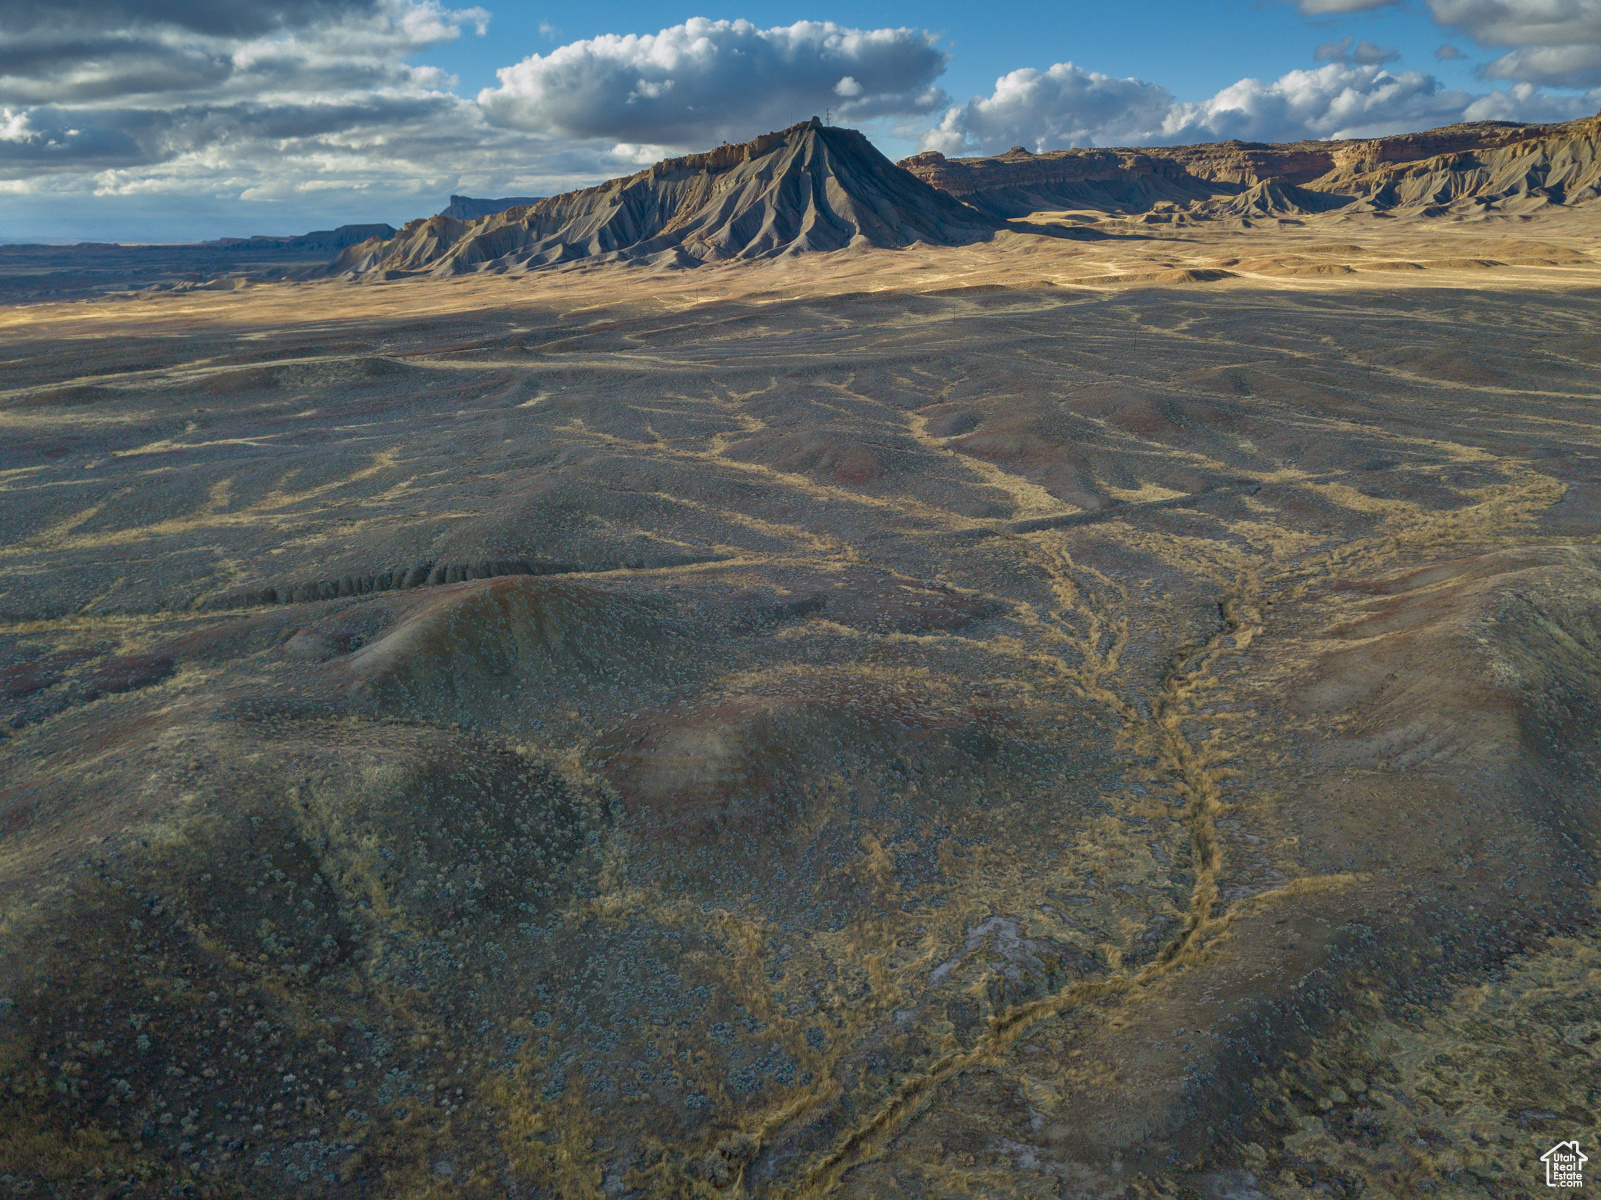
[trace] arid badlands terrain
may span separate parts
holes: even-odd
[[[1495,1198],[1547,1195],[1539,1155],[1572,1137],[1596,1155],[1601,1081],[1601,253],[1595,125],[1471,128],[1429,143],[1240,148],[887,162],[851,132],[807,125],[469,224],[441,216],[351,248],[320,277],[0,308],[0,1196],[473,1198]]]

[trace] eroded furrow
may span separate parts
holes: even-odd
[[[1225,864],[1215,820],[1222,811],[1221,772],[1230,752],[1215,739],[1197,744],[1184,728],[1191,698],[1214,683],[1217,660],[1229,649],[1248,641],[1261,629],[1256,572],[1243,572],[1239,592],[1218,600],[1219,626],[1204,642],[1176,649],[1156,691],[1144,706],[1126,696],[1115,686],[1130,634],[1129,617],[1106,598],[1121,591],[1106,577],[1076,566],[1068,552],[1047,535],[1026,540],[1026,554],[1047,573],[1056,606],[1038,618],[1037,629],[1051,649],[1040,658],[1067,692],[1098,704],[1119,726],[1118,742],[1132,755],[1153,755],[1164,779],[1182,801],[1191,847],[1194,879],[1184,926],[1147,965],[1137,970],[1116,970],[1104,978],[1076,982],[1047,997],[997,1014],[970,1048],[946,1055],[910,1079],[812,1166],[801,1183],[783,1194],[793,1200],[817,1200],[832,1193],[851,1170],[877,1157],[944,1083],[972,1069],[995,1064],[1039,1022],[1137,991],[1186,966],[1233,915],[1218,912],[1219,887]]]

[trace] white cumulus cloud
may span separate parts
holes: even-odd
[[[1593,111],[1601,96],[1562,96],[1525,84],[1481,94],[1446,88],[1431,74],[1413,71],[1393,72],[1377,64],[1332,63],[1316,69],[1292,71],[1275,80],[1243,79],[1200,102],[1178,103],[1165,88],[1135,79],[1115,79],[1063,63],[1044,71],[1023,69],[999,78],[993,93],[948,110],[922,140],[922,147],[950,154],[996,154],[1018,143],[1037,151],[1075,146],[1164,145],[1230,140],[1278,141],[1379,136],[1470,120],[1495,119],[1537,121],[1573,119]]]
[[[1112,76],[1070,63],[1011,71],[990,92],[953,107],[938,85],[949,56],[927,29],[859,29],[821,20],[765,29],[748,21],[695,19],[652,34],[596,36],[509,64],[476,99],[458,94],[450,74],[418,61],[432,47],[486,32],[490,14],[470,0],[0,0],[0,197],[0,225],[14,230],[20,203],[53,210],[53,198],[123,197],[106,208],[159,214],[163,237],[185,236],[184,213],[242,205],[284,213],[280,230],[292,230],[311,211],[357,220],[407,218],[453,192],[482,195],[549,194],[623,174],[672,153],[738,140],[832,109],[838,123],[883,127],[904,138],[929,125],[923,145],[955,154],[1076,145],[1138,145],[1226,139],[1273,140],[1379,134],[1473,119],[1550,120],[1589,114],[1601,103],[1601,0],[1428,0],[1429,12],[1458,45],[1484,47],[1488,77],[1506,82],[1469,92],[1446,88],[1433,75],[1386,66],[1394,52],[1337,29],[1315,53],[1328,65],[1267,80],[1247,79],[1195,103],[1180,102],[1160,83]],[[1385,0],[1286,0],[1323,24],[1385,5]],[[546,22],[537,36],[559,42],[561,31]]]
[[[552,194],[626,173],[675,151],[746,138],[831,108],[841,122],[928,115],[950,101],[934,84],[948,58],[925,30],[848,28],[823,21],[762,30],[746,22],[695,21],[645,37],[611,37],[573,43],[507,68],[481,104],[456,92],[455,78],[416,59],[431,46],[486,32],[490,14],[466,0],[0,0],[0,196],[100,197],[123,210],[158,211],[160,195],[175,197],[161,237],[184,237],[182,212],[219,204],[281,209],[291,230],[305,212],[344,212],[350,220],[401,219],[429,211],[448,194]],[[20,211],[14,198],[0,216]]]
[[[1163,142],[1226,140],[1291,141],[1306,138],[1333,138],[1373,136],[1456,121],[1470,97],[1461,92],[1443,89],[1432,75],[1413,71],[1394,73],[1380,66],[1332,64],[1317,69],[1292,71],[1273,81],[1243,79],[1202,102],[1176,105],[1157,136]]]
[[[1036,150],[1077,145],[1131,144],[1146,141],[1174,107],[1173,95],[1166,88],[1131,78],[1117,78],[1083,69],[1072,63],[1059,63],[1044,71],[1024,67],[999,78],[990,97],[973,97],[965,106],[947,109],[937,127],[925,134],[920,147],[955,155],[971,152],[996,153],[1018,144]]]
[[[5,108],[0,110],[0,140],[19,143],[35,140],[39,133],[33,128],[29,113]]]
[[[608,147],[584,146],[491,127],[476,104],[455,94],[450,76],[409,60],[422,49],[485,30],[489,15],[479,7],[452,9],[436,0],[17,0],[0,0],[0,187],[8,194],[213,197],[284,202],[336,195],[355,220],[379,204],[388,216],[396,199],[412,196],[418,209],[455,190],[542,192],[594,181],[619,170]]]
[[[928,32],[904,28],[863,30],[810,20],[763,30],[750,22],[697,18],[650,35],[609,35],[570,43],[544,55],[535,54],[497,72],[499,85],[480,92],[477,101],[494,124],[579,138],[602,138],[662,145],[699,145],[722,138],[738,140],[833,109],[842,122],[929,113],[947,100],[934,85],[948,58]]]
[[[1512,46],[1523,45],[1557,46],[1576,43],[1593,43],[1601,39],[1601,0],[1430,0],[1431,14],[1437,22],[1465,30],[1486,45]]]
[[[1481,46],[1510,49],[1484,69],[1487,77],[1553,86],[1579,88],[1601,85],[1601,0],[1430,0],[1430,11],[1437,22],[1465,33]]]
[[[1507,51],[1484,69],[1484,77],[1563,88],[1591,88],[1601,84],[1601,0],[1428,0],[1429,14],[1438,25],[1460,32],[1484,47]],[[1293,0],[1303,14],[1316,17],[1333,17],[1393,6],[1402,0]],[[1452,52],[1438,55],[1444,59],[1461,56],[1451,48]]]

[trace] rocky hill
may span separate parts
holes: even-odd
[[[957,244],[990,235],[997,222],[886,159],[859,131],[826,127],[816,119],[740,144],[662,162],[634,175],[470,222],[442,215],[409,223],[397,236],[352,247],[338,258],[333,270],[358,277],[386,277],[398,273],[456,274],[473,271],[522,269],[582,259],[622,259],[676,265],[842,249],[854,245],[897,247],[918,243]]]
[[[1572,204],[1594,198],[1601,189],[1601,166],[1597,157],[1600,117],[1557,125],[1480,122],[1384,138],[1268,144],[1235,141],[1192,146],[1131,149],[1079,149],[1033,154],[1018,146],[1001,156],[953,160],[933,151],[905,159],[899,164],[920,178],[994,217],[1011,218],[1042,210],[1072,207],[1143,212],[1159,207],[1185,206],[1201,215],[1232,216],[1329,210],[1406,211],[1435,216],[1508,205],[1522,212],[1548,204]]]

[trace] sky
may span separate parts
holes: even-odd
[[[507,0],[455,7],[447,0],[0,0],[0,241],[186,241],[410,219],[439,211],[451,196],[547,195],[629,173],[664,157],[750,137],[817,115],[863,130],[892,159],[929,149],[952,156],[1068,147],[1375,136],[1473,120],[1558,121],[1601,110],[1601,0],[1059,0],[1049,5],[941,0],[743,2],[731,10],[612,0],[577,5]]]

